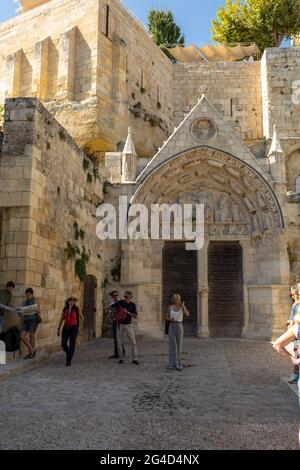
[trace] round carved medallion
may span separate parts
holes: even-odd
[[[191,127],[191,132],[192,136],[196,141],[200,142],[204,142],[212,140],[216,135],[217,133],[217,128],[214,122],[209,119],[205,118],[201,119],[199,119],[193,122],[192,126]]]

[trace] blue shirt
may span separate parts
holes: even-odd
[[[25,307],[29,306],[37,304],[36,303],[36,301],[34,297],[33,298],[28,300],[28,299],[21,305]],[[36,320],[36,314],[31,314],[33,315],[28,315],[24,318],[27,320]]]
[[[299,306],[300,308],[300,303],[297,303],[293,305],[291,309],[291,313],[289,319],[288,319],[289,321],[293,320],[293,319],[297,312],[298,308]]]

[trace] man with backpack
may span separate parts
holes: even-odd
[[[74,354],[76,346],[76,339],[79,331],[80,321],[83,317],[79,309],[76,305],[77,299],[74,297],[70,297],[67,301],[62,313],[58,326],[57,335],[60,336],[61,327],[64,322],[62,333],[62,347],[66,354],[66,366],[70,368]]]
[[[132,358],[132,363],[138,366],[139,362],[137,359],[137,348],[134,330],[132,323],[132,318],[137,318],[137,311],[136,306],[134,302],[132,302],[133,295],[131,292],[127,291],[124,296],[124,299],[119,301],[115,303],[113,307],[115,311],[115,319],[117,326],[117,337],[119,356],[119,364],[124,364],[123,344],[127,340],[130,346]]]

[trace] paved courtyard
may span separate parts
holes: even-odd
[[[168,342],[139,342],[141,366],[135,366],[129,363],[120,366],[116,361],[106,359],[111,352],[112,341],[104,339],[78,349],[72,368],[64,367],[64,357],[61,353],[53,355],[48,363],[25,373],[0,382],[0,449],[154,449],[298,449],[299,411],[296,400],[280,379],[289,374],[290,368],[287,362],[279,357],[268,343],[260,342],[229,340],[200,340],[186,338],[184,346],[184,362],[186,366],[182,372],[166,370]]]

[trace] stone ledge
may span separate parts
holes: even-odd
[[[59,344],[47,347],[47,349],[38,349],[36,358],[32,360],[24,360],[23,357],[13,358],[13,353],[9,353],[8,363],[5,365],[0,365],[0,382],[8,379],[25,372],[35,368],[49,361],[53,356],[58,355],[64,354]],[[83,350],[90,345],[96,343],[99,339],[99,338],[89,342],[85,342],[77,345],[76,350]]]
[[[51,354],[45,354],[32,360],[24,360],[23,357],[17,359],[13,361],[8,362],[8,364],[4,365],[0,365],[0,381],[9,379],[14,376],[32,369],[42,364],[49,360]]]

